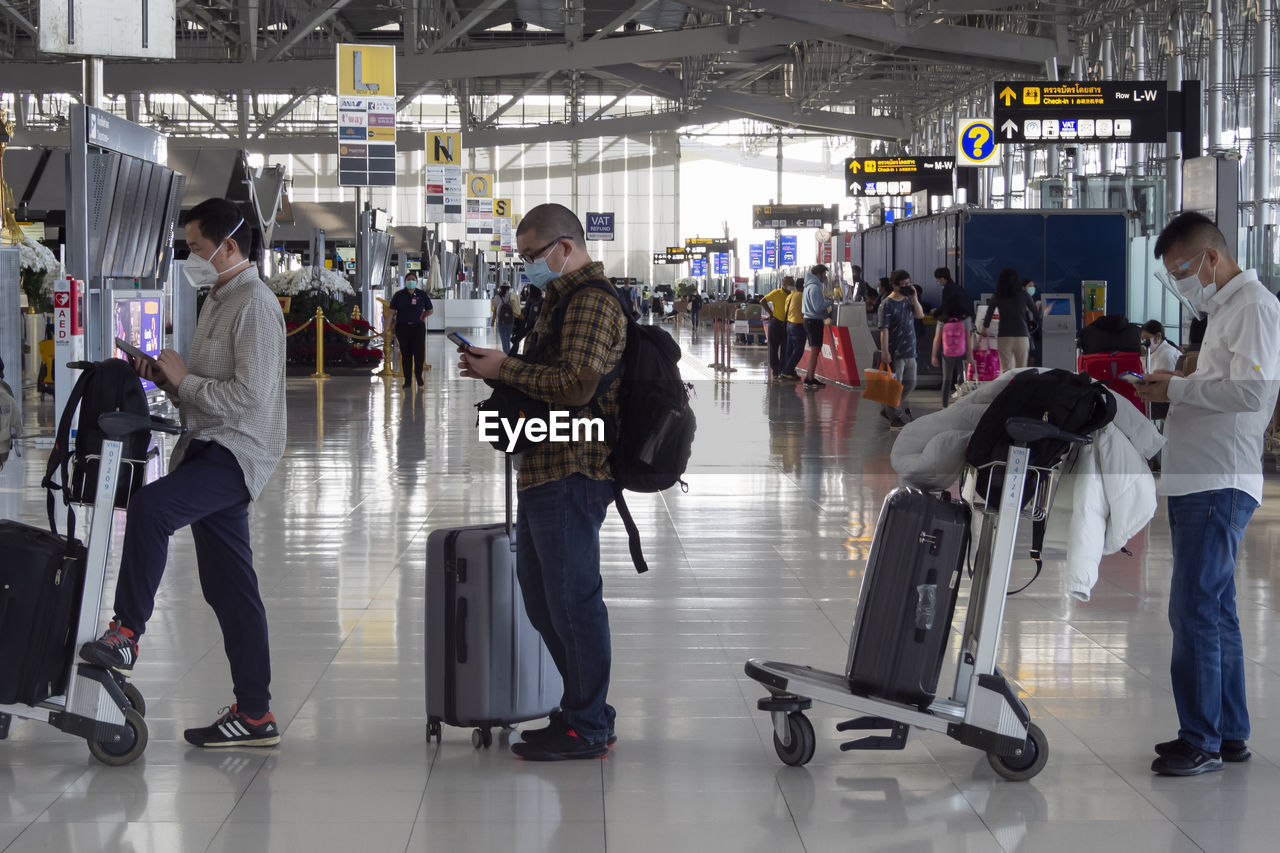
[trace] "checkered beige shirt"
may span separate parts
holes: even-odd
[[[256,268],[251,267],[211,292],[203,304],[186,363],[189,372],[179,387],[176,401],[188,432],[179,441],[171,457],[170,471],[178,467],[191,440],[213,441],[232,452],[241,467],[250,496],[256,500],[283,454],[286,442],[285,345],[284,319],[277,299],[259,278]]]

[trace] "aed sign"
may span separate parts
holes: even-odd
[[[599,213],[587,212],[586,217],[586,240],[612,241],[615,239],[615,214],[611,212]]]
[[[1001,148],[997,142],[993,120],[989,118],[960,118],[957,124],[957,141],[955,157],[957,166],[993,166],[1000,165],[1002,160]]]

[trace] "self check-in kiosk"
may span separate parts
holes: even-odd
[[[1044,367],[1064,369],[1074,371],[1076,367],[1076,352],[1077,318],[1075,306],[1075,300],[1071,294],[1053,293],[1043,295],[1042,346],[1042,362]]]

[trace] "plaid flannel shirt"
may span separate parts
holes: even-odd
[[[571,417],[596,417],[595,408],[589,405],[602,377],[618,366],[625,347],[627,324],[620,303],[613,295],[593,288],[572,292],[592,280],[606,280],[602,263],[593,262],[548,284],[545,300],[526,348],[531,352],[547,334],[556,338],[531,362],[512,357],[504,361],[497,379],[532,397],[569,410]],[[517,487],[522,491],[579,473],[593,480],[612,480],[608,443],[591,441],[555,443],[547,441],[526,452],[521,459]],[[604,418],[615,417],[618,409],[618,385],[616,381],[596,399]],[[560,331],[549,328],[560,300],[570,299]]]

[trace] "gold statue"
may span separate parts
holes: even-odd
[[[12,136],[14,126],[4,109],[0,107],[0,245],[16,245],[22,242],[23,233],[15,217],[13,195],[4,179],[3,166],[3,155]]]

